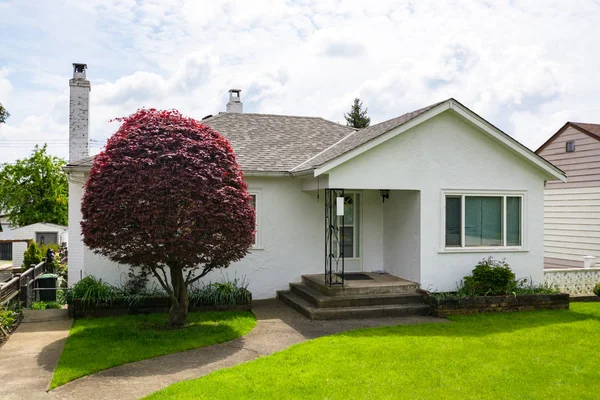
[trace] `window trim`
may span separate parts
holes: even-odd
[[[523,252],[528,251],[527,242],[527,200],[526,191],[522,190],[456,190],[442,189],[441,194],[441,225],[439,253],[452,253],[505,252]],[[465,225],[464,221],[465,215],[465,196],[490,197],[521,197],[521,246],[506,246],[506,239],[507,232],[506,228],[507,220],[507,215],[506,211],[507,203],[505,198],[503,201],[503,242],[505,245],[501,246],[465,246]],[[445,234],[446,230],[446,196],[461,196],[461,247],[454,246],[447,247]]]
[[[262,231],[262,189],[258,188],[249,188],[248,193],[256,197],[255,203],[256,225],[255,242],[250,249],[254,250],[263,250]]]

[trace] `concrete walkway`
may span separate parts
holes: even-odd
[[[46,310],[25,314],[24,320],[0,350],[0,398],[5,400],[20,399],[46,399],[51,398],[46,392],[49,386],[53,372],[55,368],[72,324],[72,320],[68,318],[67,310]]]
[[[216,370],[236,365],[286,348],[294,344],[310,339],[345,331],[367,327],[387,326],[403,324],[448,322],[446,320],[430,317],[414,317],[312,322],[277,300],[267,300],[253,303],[253,310],[258,320],[257,326],[247,335],[226,343],[159,357],[116,367],[73,381],[52,391],[44,398],[75,399],[112,399],[119,400],[138,399],[179,381],[200,377]]]

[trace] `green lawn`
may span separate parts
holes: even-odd
[[[75,320],[51,382],[51,389],[83,376],[112,367],[158,356],[206,346],[231,340],[249,332],[256,324],[255,316],[250,312],[209,312],[205,313],[189,313],[186,328],[174,330],[166,327],[168,314],[131,315],[127,316]]]
[[[148,397],[153,400],[164,399],[478,399],[599,399],[600,392],[600,303],[574,303],[569,311],[549,311],[478,315],[451,318],[455,323],[414,325],[359,330],[322,338],[296,345],[284,351],[194,380],[175,384]]]

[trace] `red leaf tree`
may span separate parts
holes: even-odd
[[[255,222],[255,214],[242,173],[236,162],[234,153],[227,140],[210,128],[175,111],[163,111],[152,109],[141,109],[129,117],[118,119],[122,124],[118,131],[110,138],[104,151],[96,156],[85,189],[82,205],[82,230],[84,243],[95,252],[119,263],[148,268],[171,298],[169,321],[171,326],[184,326],[188,310],[188,286],[214,269],[223,268],[245,256],[252,245]]]

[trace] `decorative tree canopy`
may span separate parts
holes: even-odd
[[[208,127],[175,111],[161,111],[153,109],[141,109],[131,116],[120,119],[122,126],[109,140],[104,151],[96,156],[85,189],[82,206],[82,231],[85,245],[116,262],[150,268],[174,302],[184,302],[187,315],[187,285],[200,278],[214,268],[223,268],[245,256],[252,244],[255,225],[255,214],[247,187],[228,141]],[[165,268],[170,268],[171,280],[169,285]],[[183,281],[183,270],[188,270],[187,277]],[[181,325],[180,321],[171,320],[172,324]]]
[[[368,108],[362,109],[363,105],[359,98],[355,98],[353,104],[349,113],[344,114],[344,118],[346,119],[346,125],[356,128],[364,128],[370,126],[370,119],[367,115]]]

